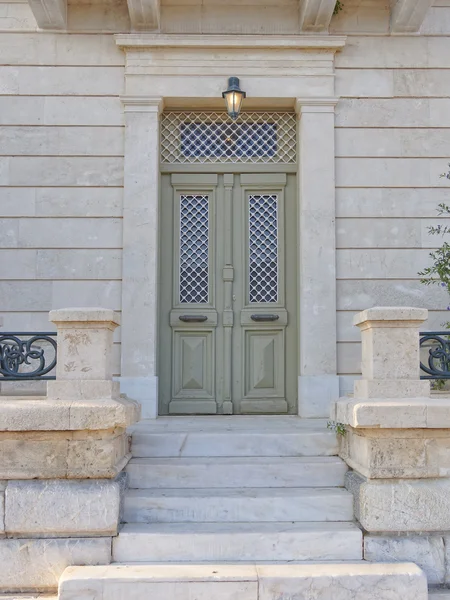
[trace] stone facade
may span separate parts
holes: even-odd
[[[235,3],[227,10],[214,2],[161,2],[160,14],[149,3],[148,12],[139,17],[139,7],[107,0],[103,3],[69,3],[66,16],[56,7],[54,27],[60,27],[66,17],[69,35],[61,31],[38,31],[39,10],[34,2],[1,2],[0,9],[1,88],[0,93],[0,216],[2,220],[0,243],[0,301],[5,330],[46,330],[47,310],[70,305],[102,305],[118,311],[154,310],[136,305],[130,286],[144,277],[129,267],[140,248],[129,248],[122,218],[127,212],[144,222],[153,215],[137,214],[130,198],[138,198],[131,187],[124,197],[124,178],[131,186],[133,173],[126,175],[124,125],[138,119],[132,108],[125,114],[119,97],[124,91],[126,53],[115,43],[114,34],[128,32],[137,21],[140,28],[159,27],[164,34],[269,34],[284,37],[313,29],[310,5],[299,8],[298,0],[270,0],[259,12],[251,3]],[[429,250],[437,240],[428,236],[426,226],[435,222],[437,205],[446,199],[447,180],[438,177],[446,169],[448,96],[447,82],[450,6],[439,0],[424,13],[419,35],[387,35],[411,29],[402,20],[402,11],[392,14],[388,2],[375,5],[367,0],[348,0],[341,12],[331,18],[328,36],[349,35],[335,58],[336,84],[330,94],[338,99],[335,110],[335,161],[336,205],[331,207],[328,238],[335,253],[336,273],[328,276],[337,290],[337,307],[322,311],[323,330],[337,339],[337,353],[327,359],[320,374],[329,377],[327,385],[317,382],[307,369],[300,383],[301,397],[337,396],[336,373],[340,376],[341,392],[351,391],[354,377],[360,374],[358,336],[351,323],[354,314],[370,305],[425,305],[431,310],[427,328],[438,328],[445,319],[447,301],[444,290],[422,287],[416,273],[427,264]],[[114,334],[113,374],[123,376],[123,389],[136,391],[137,379],[157,396],[153,347],[135,340],[136,328],[125,314],[123,332]],[[219,106],[218,89],[206,90],[195,80],[196,96]],[[317,160],[322,163],[322,173],[331,172],[325,152],[317,148]],[[313,407],[302,416],[324,415],[324,407]],[[293,108],[299,91],[283,91]],[[320,302],[309,306],[305,298],[305,311],[313,315]],[[334,290],[323,287],[322,298],[334,297]],[[328,7],[324,1],[324,13],[317,22],[323,28]],[[149,90],[136,88],[126,94],[145,95]],[[154,327],[147,318],[145,336],[151,335]],[[307,239],[309,225],[304,232],[305,252],[311,245]],[[320,76],[308,79],[316,91]],[[303,352],[315,345],[306,337]],[[276,108],[278,100],[272,98],[264,104]],[[132,141],[128,161],[135,160]],[[336,216],[336,242],[331,236]],[[121,360],[121,334],[126,342]],[[253,85],[250,74],[242,85]],[[152,96],[158,95],[154,86],[148,87]],[[146,230],[144,237],[150,241],[153,234]],[[193,95],[180,89],[180,97]],[[143,357],[141,366],[133,352]],[[277,94],[286,86],[274,86]],[[304,175],[312,170],[305,164]]]

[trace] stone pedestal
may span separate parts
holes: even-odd
[[[114,311],[98,308],[52,310],[50,317],[57,327],[57,380],[48,382],[48,397],[2,397],[0,404],[0,538],[0,557],[3,568],[0,573],[0,592],[46,591],[56,589],[59,577],[66,567],[73,564],[82,565],[108,564],[111,559],[111,536],[117,535],[120,520],[121,500],[126,483],[125,475],[122,471],[130,458],[129,441],[126,428],[139,419],[140,409],[137,403],[120,396],[118,386],[112,379],[111,355],[113,330],[120,324]]]
[[[431,398],[429,381],[420,381],[419,330],[427,317],[427,310],[412,308],[383,307],[370,309],[356,315],[354,322],[362,332],[362,380],[355,382],[353,398],[340,398],[332,412],[332,419],[345,426],[345,435],[340,438],[340,455],[353,470],[347,474],[346,486],[353,493],[355,516],[365,531],[365,559],[373,561],[410,560],[420,565],[427,573],[430,583],[439,584],[447,582],[450,561],[445,550],[450,531],[450,398]]]

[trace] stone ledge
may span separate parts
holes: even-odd
[[[60,431],[97,430],[117,428],[125,428],[139,420],[140,414],[140,407],[138,403],[127,398],[82,400],[58,400],[45,397],[24,397],[6,396],[1,399],[0,406],[0,431],[15,431],[19,432],[34,431]]]
[[[117,589],[122,590],[121,598],[139,586],[139,592],[134,592],[133,598],[214,598],[218,600],[226,600],[232,597],[244,600],[292,600],[296,598],[335,598],[341,600],[354,600],[358,598],[368,600],[391,600],[395,598],[413,600],[427,600],[428,592],[425,574],[413,563],[381,564],[372,564],[361,561],[357,563],[334,564],[312,563],[307,564],[265,565],[122,565],[118,564],[105,567],[68,567],[61,578],[59,589],[59,600],[77,600],[83,598],[94,600],[111,597]]]
[[[419,428],[442,429],[450,428],[450,397],[445,399],[421,397],[422,398],[409,398],[404,400],[392,398],[368,400],[342,398],[333,406],[331,418],[336,421],[355,428],[409,429]]]
[[[124,429],[113,429],[97,431],[26,431],[20,434],[16,432],[0,432],[0,480],[22,479],[69,479],[114,478],[126,465],[131,457],[129,450],[129,438]]]
[[[353,319],[353,325],[358,326],[368,321],[372,323],[372,327],[376,326],[373,322],[380,322],[382,327],[390,327],[392,322],[392,327],[399,328],[406,327],[410,327],[411,323],[422,322],[428,318],[428,309],[409,307],[374,307],[362,311],[356,314]]]
[[[340,438],[339,455],[352,468],[369,479],[414,478],[437,478],[450,476],[450,429],[395,429],[357,428],[347,427],[345,436]]]
[[[119,325],[120,323],[120,314],[111,309],[92,307],[93,308],[72,308],[52,310],[49,314],[49,322],[68,323],[72,322],[77,323],[77,327],[84,324],[89,328],[95,327],[95,323],[106,323],[110,322]]]

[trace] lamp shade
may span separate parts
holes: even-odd
[[[239,79],[236,77],[230,77],[228,81],[228,88],[221,94],[225,101],[228,114],[232,119],[236,119],[240,113],[241,108],[243,100],[246,97],[246,93],[240,89],[239,84]]]

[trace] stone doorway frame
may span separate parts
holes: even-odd
[[[221,93],[229,76],[238,76],[247,94],[246,108],[273,110],[295,108],[298,118],[298,201],[300,205],[298,224],[299,275],[298,412],[302,418],[328,417],[331,405],[339,396],[336,354],[336,286],[334,109],[337,102],[334,87],[334,54],[346,45],[344,36],[175,35],[135,33],[115,35],[116,44],[125,51],[125,92],[122,97],[125,119],[122,308],[122,341],[121,390],[142,404],[143,417],[155,418],[158,413],[157,342],[157,308],[158,296],[160,164],[160,115],[164,106],[187,109],[222,107]]]

